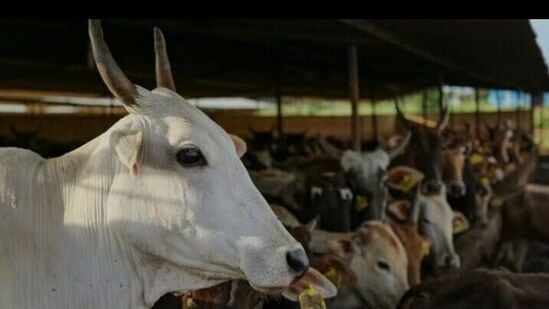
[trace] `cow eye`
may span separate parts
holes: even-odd
[[[178,161],[181,165],[186,167],[203,166],[207,164],[206,160],[199,149],[193,146],[189,146],[182,149],[178,152],[176,156]]]
[[[386,262],[382,261],[378,261],[377,264],[377,266],[381,269],[386,271],[390,271],[390,267]]]
[[[430,224],[431,222],[429,219],[425,218],[423,218],[423,222],[427,224]]]

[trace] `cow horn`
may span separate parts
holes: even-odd
[[[98,70],[104,82],[114,96],[119,99],[124,106],[131,109],[136,103],[135,99],[138,94],[135,86],[121,70],[115,61],[104,39],[102,30],[101,21],[89,19],[89,33],[93,56]]]
[[[397,113],[397,120],[405,127],[411,130],[412,126],[410,122],[403,114],[399,106],[398,102],[395,102],[395,106]]]
[[[337,148],[325,139],[325,137],[319,137],[319,142],[323,150],[327,153],[332,157],[336,159],[340,159],[343,155],[343,151]]]
[[[411,139],[411,131],[408,131],[406,135],[397,146],[388,151],[388,153],[390,160],[392,160],[402,153],[405,149],[409,143],[409,142]]]
[[[449,111],[447,107],[445,107],[443,111],[441,113],[441,117],[438,122],[436,128],[438,134],[441,134],[447,126],[449,121]]]
[[[165,40],[162,32],[159,28],[155,27],[154,30],[154,37],[155,59],[155,71],[156,75],[157,87],[163,87],[176,92],[176,88],[171,69],[169,58],[167,53]]]

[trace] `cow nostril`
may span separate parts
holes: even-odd
[[[449,255],[447,256],[446,257],[446,266],[451,268],[456,269],[460,268],[460,260],[459,256],[455,255]]]
[[[425,186],[427,193],[439,193],[442,187],[440,183],[435,181],[428,181]]]
[[[291,270],[292,270],[297,273],[297,277],[300,277],[305,274],[309,267],[309,261],[306,255],[304,250],[298,249],[290,251],[286,254],[286,259],[289,266]]]
[[[465,185],[464,185],[460,183],[450,183],[449,186],[449,193],[452,195],[456,196],[460,196],[464,195],[466,190]]]

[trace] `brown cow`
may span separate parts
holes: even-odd
[[[502,263],[507,266],[517,271],[522,271],[522,266],[528,250],[528,239],[541,239],[549,242],[549,226],[546,224],[549,219],[549,204],[546,203],[549,198],[549,186],[529,184],[519,194],[512,198],[510,198],[504,203],[503,214],[502,244],[499,249],[496,258],[496,264]]]
[[[358,276],[358,282],[356,286],[338,289],[338,295],[327,303],[334,308],[362,308],[366,306],[370,308],[394,308],[400,298],[408,288],[407,269],[407,257],[403,246],[389,224],[379,221],[367,221],[354,233],[334,233],[315,231],[313,234],[312,251],[331,251],[336,253],[350,264],[350,268]]]
[[[546,288],[549,284],[549,275],[543,274],[517,274],[500,271],[479,269],[473,271],[457,273],[444,278],[426,282],[410,289],[401,300],[398,308],[404,309],[421,308],[480,308],[485,309],[496,308],[549,308],[549,295]]]
[[[409,286],[418,285],[421,281],[421,263],[428,251],[430,244],[427,238],[419,234],[417,223],[420,209],[419,198],[419,191],[416,187],[416,195],[412,203],[406,200],[402,200],[393,202],[387,206],[387,212],[393,220],[390,224],[390,226],[401,242],[405,249],[408,261],[408,269],[407,273]]]

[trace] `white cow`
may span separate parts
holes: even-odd
[[[308,261],[302,248],[284,228],[253,184],[239,158],[245,150],[245,145],[239,138],[229,135],[199,110],[172,91],[162,88],[149,91],[130,82],[117,65],[104,41],[99,21],[90,21],[90,35],[94,57],[102,77],[108,87],[130,112],[103,134],[76,150],[58,158],[47,160],[30,151],[4,147],[0,151],[0,308],[148,308],[165,293],[208,287],[230,279],[247,279],[255,289],[267,292],[281,292],[307,271]],[[311,269],[306,277],[315,279],[323,296],[335,295],[335,287]]]

